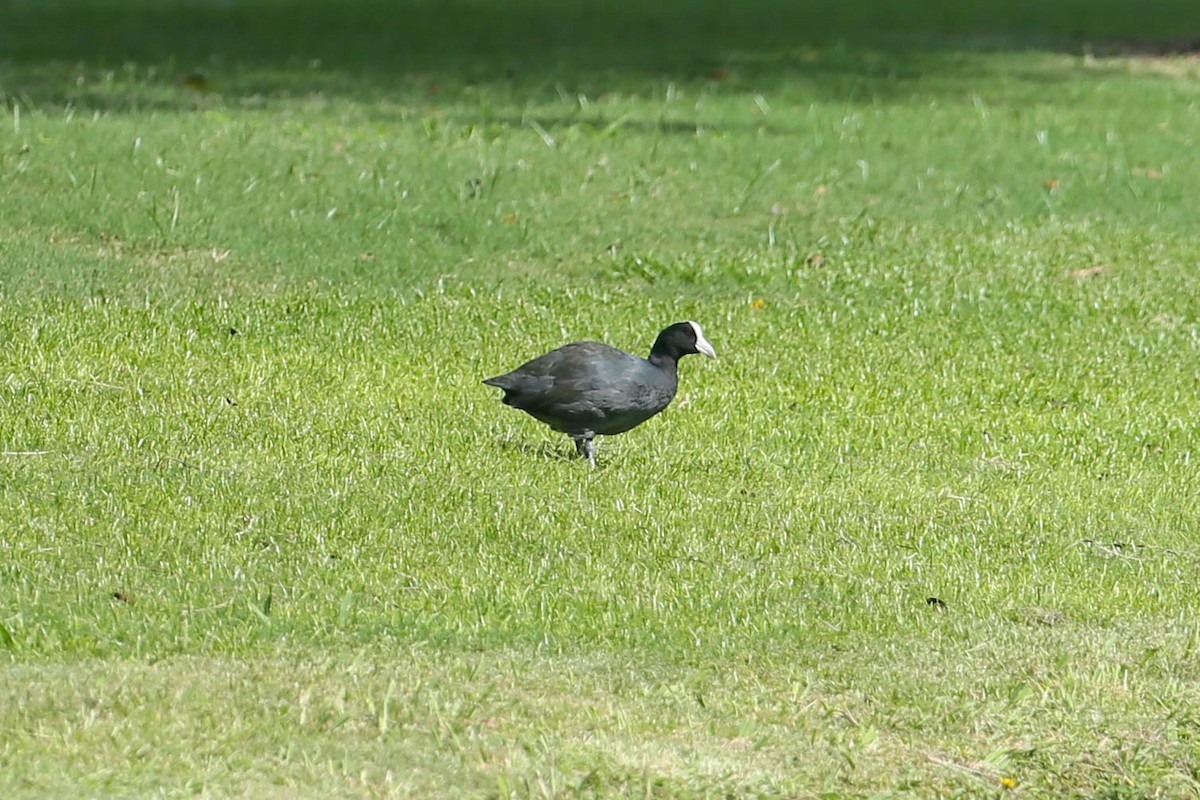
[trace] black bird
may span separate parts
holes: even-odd
[[[504,389],[503,403],[522,410],[555,429],[571,436],[579,453],[595,466],[595,436],[620,434],[631,429],[664,410],[676,394],[678,383],[678,360],[687,354],[700,354],[716,359],[715,348],[706,340],[698,323],[687,321],[671,325],[659,334],[647,360],[601,343],[590,341],[567,344],[537,358],[506,374],[487,379],[483,383]]]

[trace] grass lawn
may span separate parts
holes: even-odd
[[[495,797],[1184,797],[1200,795],[1200,381],[1199,62],[1181,50],[1200,32],[1200,9],[1162,0],[794,3],[556,2],[12,1],[0,37],[0,797]],[[600,445],[598,470],[575,458],[571,441],[505,406],[480,381],[567,341],[592,338],[644,353],[661,327],[684,318],[700,321],[721,359],[684,361],[679,397],[661,417]]]

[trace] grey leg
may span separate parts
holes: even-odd
[[[595,468],[596,464],[595,459],[596,448],[592,437],[581,437],[575,439],[577,451],[581,456],[587,458],[591,467]]]

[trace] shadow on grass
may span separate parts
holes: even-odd
[[[546,441],[536,442],[531,439],[516,439],[504,438],[497,441],[497,446],[502,450],[540,461],[567,462],[578,462],[583,463],[568,440],[564,438],[565,445]]]
[[[963,50],[1048,50],[1078,53],[1104,49],[1104,41],[1158,53],[1196,44],[1183,34],[1200,31],[1200,4],[1184,6],[1174,0],[1004,0],[958,3],[875,0],[841,3],[794,0],[659,0],[505,0],[325,0],[9,0],[0,32],[0,91],[10,102],[115,111],[131,108],[193,108],[208,93],[258,102],[271,97],[315,93],[373,102],[421,100],[435,106],[461,86],[509,87],[518,98],[545,92],[645,92],[647,80],[709,82],[716,91],[800,84],[817,96],[884,97],[931,78],[935,86],[962,87],[978,77],[978,67],[960,57]]]

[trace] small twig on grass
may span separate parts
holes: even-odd
[[[1077,546],[1085,546],[1093,548],[1108,557],[1125,559],[1135,561],[1143,561],[1141,557],[1137,555],[1137,551],[1154,549],[1150,546],[1142,543],[1130,542],[1106,542],[1085,538],[1076,543]],[[1168,554],[1175,555],[1171,550],[1165,550]]]
[[[956,494],[947,491],[943,491],[938,494],[943,497],[957,501],[962,504],[983,502],[982,498],[972,496]]]
[[[1001,778],[998,774],[960,763],[933,755],[927,755],[929,761],[937,765],[957,770],[969,775],[988,781],[997,781]]]
[[[222,610],[233,605],[235,599],[229,599],[229,600],[216,604],[208,606],[190,608],[183,611],[184,615],[199,613],[203,613]]]
[[[63,378],[62,381],[69,384],[92,386],[122,391],[124,391],[125,387],[115,384],[103,381],[92,379],[83,379]]]
[[[39,456],[52,454],[56,451],[46,450],[34,450],[30,451],[0,451],[0,455],[5,456],[17,457],[26,456]]]

